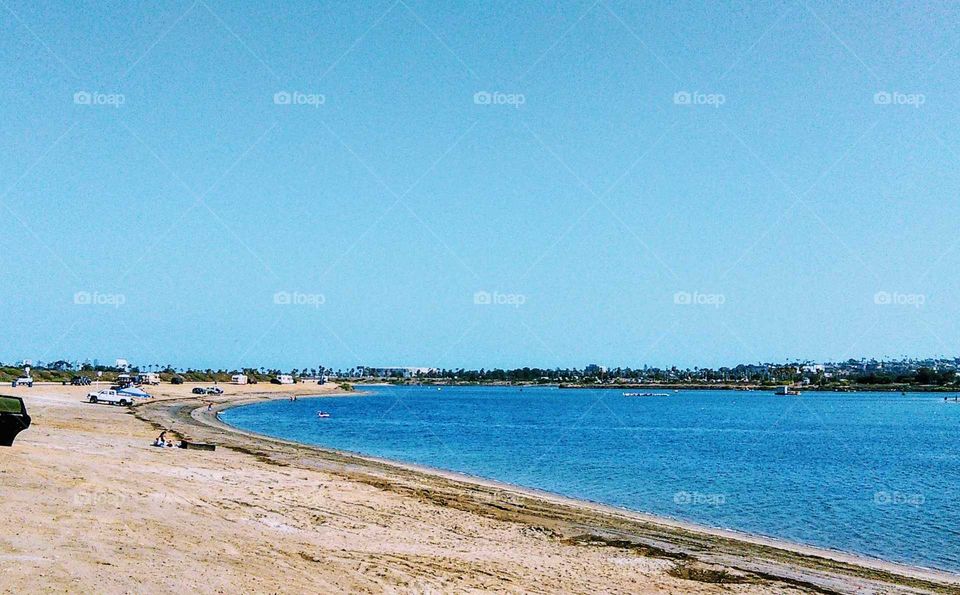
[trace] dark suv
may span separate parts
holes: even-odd
[[[31,423],[31,419],[27,412],[23,400],[17,397],[0,396],[0,446],[12,446],[14,440],[18,433],[28,428]]]

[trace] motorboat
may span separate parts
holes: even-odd
[[[778,388],[774,391],[774,394],[782,396],[799,396],[801,392],[791,387],[786,385]]]

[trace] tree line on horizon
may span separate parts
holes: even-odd
[[[800,364],[743,364],[733,367],[716,368],[639,368],[619,367],[607,369],[593,364],[582,368],[541,368],[537,367],[477,369],[451,368],[419,369],[355,367],[335,370],[324,366],[283,371],[277,368],[210,369],[176,368],[169,364],[141,364],[123,368],[87,362],[76,364],[63,359],[31,366],[31,375],[37,382],[70,382],[75,376],[86,376],[96,381],[98,371],[102,381],[113,381],[120,374],[157,373],[162,381],[169,382],[177,378],[185,382],[229,382],[234,374],[244,374],[253,382],[267,382],[281,374],[288,374],[297,379],[329,377],[357,380],[383,380],[398,382],[518,383],[551,384],[671,383],[683,384],[718,383],[776,384],[804,382],[816,386],[831,386],[846,383],[862,385],[911,385],[946,386],[960,382],[956,369],[960,360],[923,360],[923,366],[909,360],[864,363],[855,359],[831,365],[832,374]],[[9,382],[24,374],[24,366],[0,363],[0,382]]]

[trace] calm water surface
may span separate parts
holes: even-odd
[[[375,387],[366,396],[265,402],[229,410],[220,416],[228,423],[267,435],[462,472],[636,510],[918,565],[960,572],[960,403],[945,403],[942,395],[885,393],[834,394],[810,392],[795,398],[755,392],[682,391],[666,397],[630,398],[615,390],[562,390],[551,388],[458,387]],[[320,409],[331,413],[329,420],[316,417]]]

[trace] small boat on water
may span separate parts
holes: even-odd
[[[782,396],[799,396],[800,392],[792,387],[784,385],[778,388],[774,392],[774,394]]]
[[[622,396],[629,397],[646,397],[665,396],[669,396],[669,393],[634,392],[625,392]]]
[[[318,414],[318,418],[331,418],[330,413],[322,411],[319,411]]]

